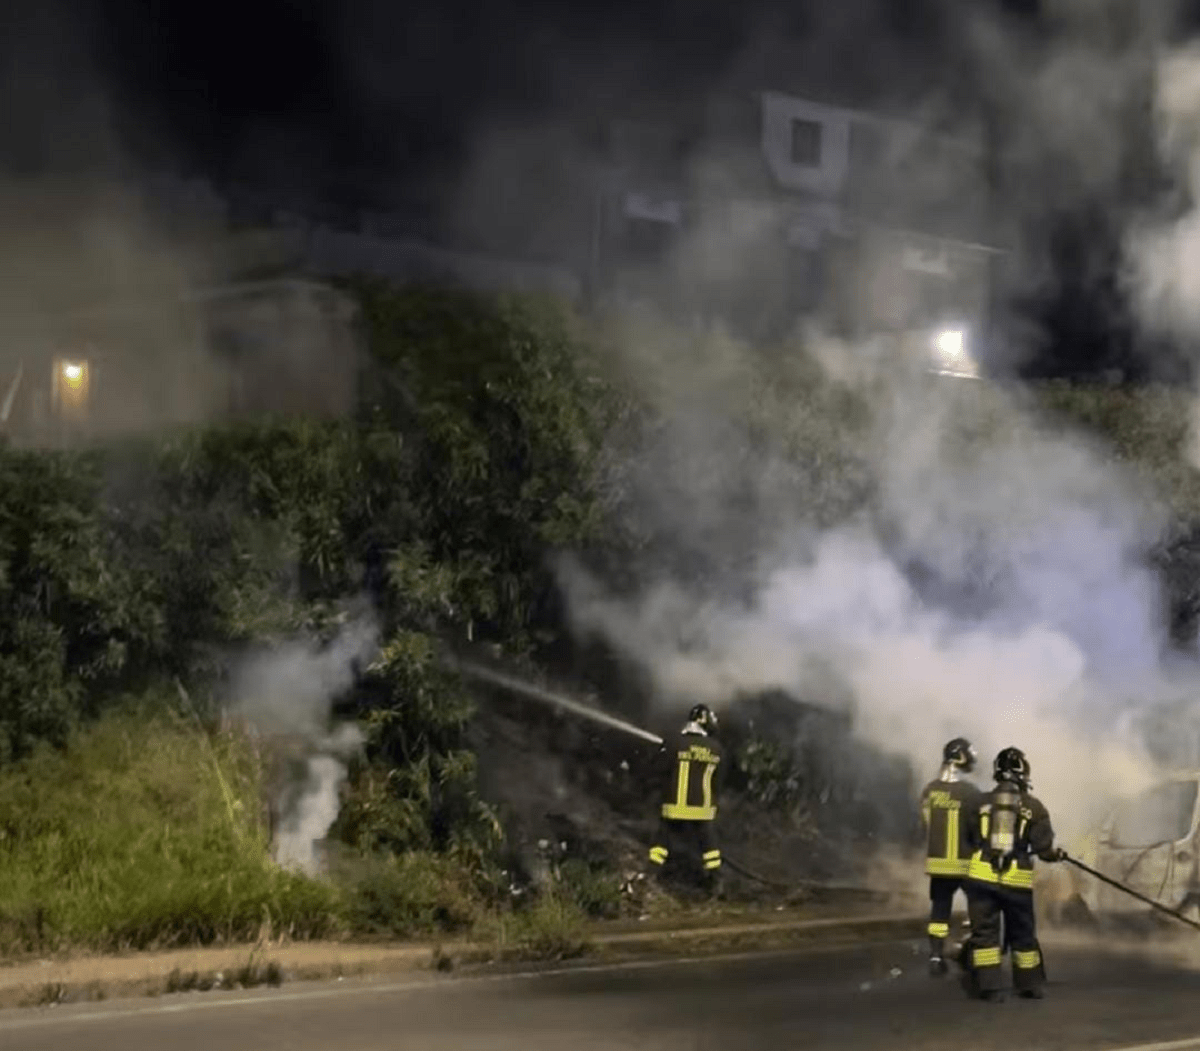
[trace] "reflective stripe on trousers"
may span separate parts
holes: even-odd
[[[1041,959],[1040,950],[1034,950],[1022,952],[1013,950],[1013,962],[1015,969],[1032,970],[1038,968],[1041,964]]]
[[[972,950],[972,963],[975,968],[979,968],[993,966],[1000,967],[1002,956],[1000,947],[991,947],[989,948],[977,948]]]

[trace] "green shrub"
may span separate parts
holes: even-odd
[[[619,917],[623,910],[623,899],[621,891],[621,878],[616,871],[605,867],[595,866],[576,858],[566,859],[558,868],[556,875],[557,892],[560,898],[574,905],[587,917],[593,919],[614,919]]]
[[[260,786],[257,759],[245,740],[229,734],[211,738],[184,720],[168,717],[161,702],[155,715],[142,710],[112,712],[86,732],[74,732],[62,752],[46,748],[0,772],[0,945],[9,950],[44,950],[69,944],[107,950],[253,939],[265,929],[301,938],[329,933],[336,917],[336,896],[330,886],[280,869],[269,857],[267,834],[259,819]]]
[[[523,908],[493,913],[476,928],[476,939],[490,945],[495,955],[502,959],[571,960],[585,954],[591,947],[586,915],[576,903],[557,893],[544,893]]]
[[[346,863],[336,875],[344,896],[344,916],[351,930],[359,934],[401,937],[467,930],[480,921],[487,904],[477,885],[477,876],[457,859],[427,852],[416,852],[397,855],[360,857]]]

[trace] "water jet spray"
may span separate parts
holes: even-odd
[[[570,697],[560,691],[550,690],[520,678],[502,673],[473,662],[451,657],[446,660],[450,667],[469,677],[486,682],[504,689],[563,709],[598,723],[661,746],[663,738],[651,732]]]

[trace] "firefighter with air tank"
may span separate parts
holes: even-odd
[[[657,835],[649,851],[649,862],[660,872],[666,871],[668,865],[689,865],[700,884],[711,894],[719,893],[720,886],[721,852],[716,843],[713,827],[717,812],[716,798],[722,753],[720,744],[716,739],[717,717],[706,705],[698,704],[691,709],[687,722],[676,737],[664,742],[661,755],[669,769]]]
[[[948,742],[943,749],[943,761],[940,775],[923,789],[920,801],[922,821],[926,840],[926,872],[929,877],[930,916],[927,930],[929,942],[929,971],[934,978],[943,975],[949,970],[945,957],[945,943],[950,934],[950,924],[955,894],[965,888],[971,854],[968,822],[963,819],[980,797],[980,790],[963,776],[974,770],[977,759],[976,752],[968,739],[959,737]]]
[[[1014,988],[1022,998],[1039,999],[1043,996],[1045,972],[1036,930],[1033,893],[1034,857],[1053,863],[1065,859],[1065,853],[1054,845],[1054,833],[1047,808],[1031,793],[1029,761],[1021,750],[1009,746],[996,755],[993,770],[996,787],[979,797],[963,814],[971,849],[966,887],[972,932],[958,957],[968,975],[969,992],[980,999],[996,1002],[1004,999],[1002,965],[1005,948],[1011,950]]]

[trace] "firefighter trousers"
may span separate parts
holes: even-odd
[[[965,892],[965,877],[930,876],[929,896],[930,900],[930,917],[927,929],[930,947],[930,956],[939,958],[943,956],[945,942],[950,933],[950,921],[952,916],[954,896],[961,889]]]
[[[654,842],[649,851],[649,862],[664,875],[688,874],[690,881],[712,891],[718,884],[722,860],[721,853],[716,844],[712,820],[674,820],[661,818]]]
[[[1005,948],[1011,951],[1014,988],[1020,993],[1036,993],[1045,985],[1045,970],[1037,937],[1033,891],[968,880],[966,887],[972,932],[963,961],[972,977],[975,992],[990,992],[998,990],[1003,986],[1002,959]]]

